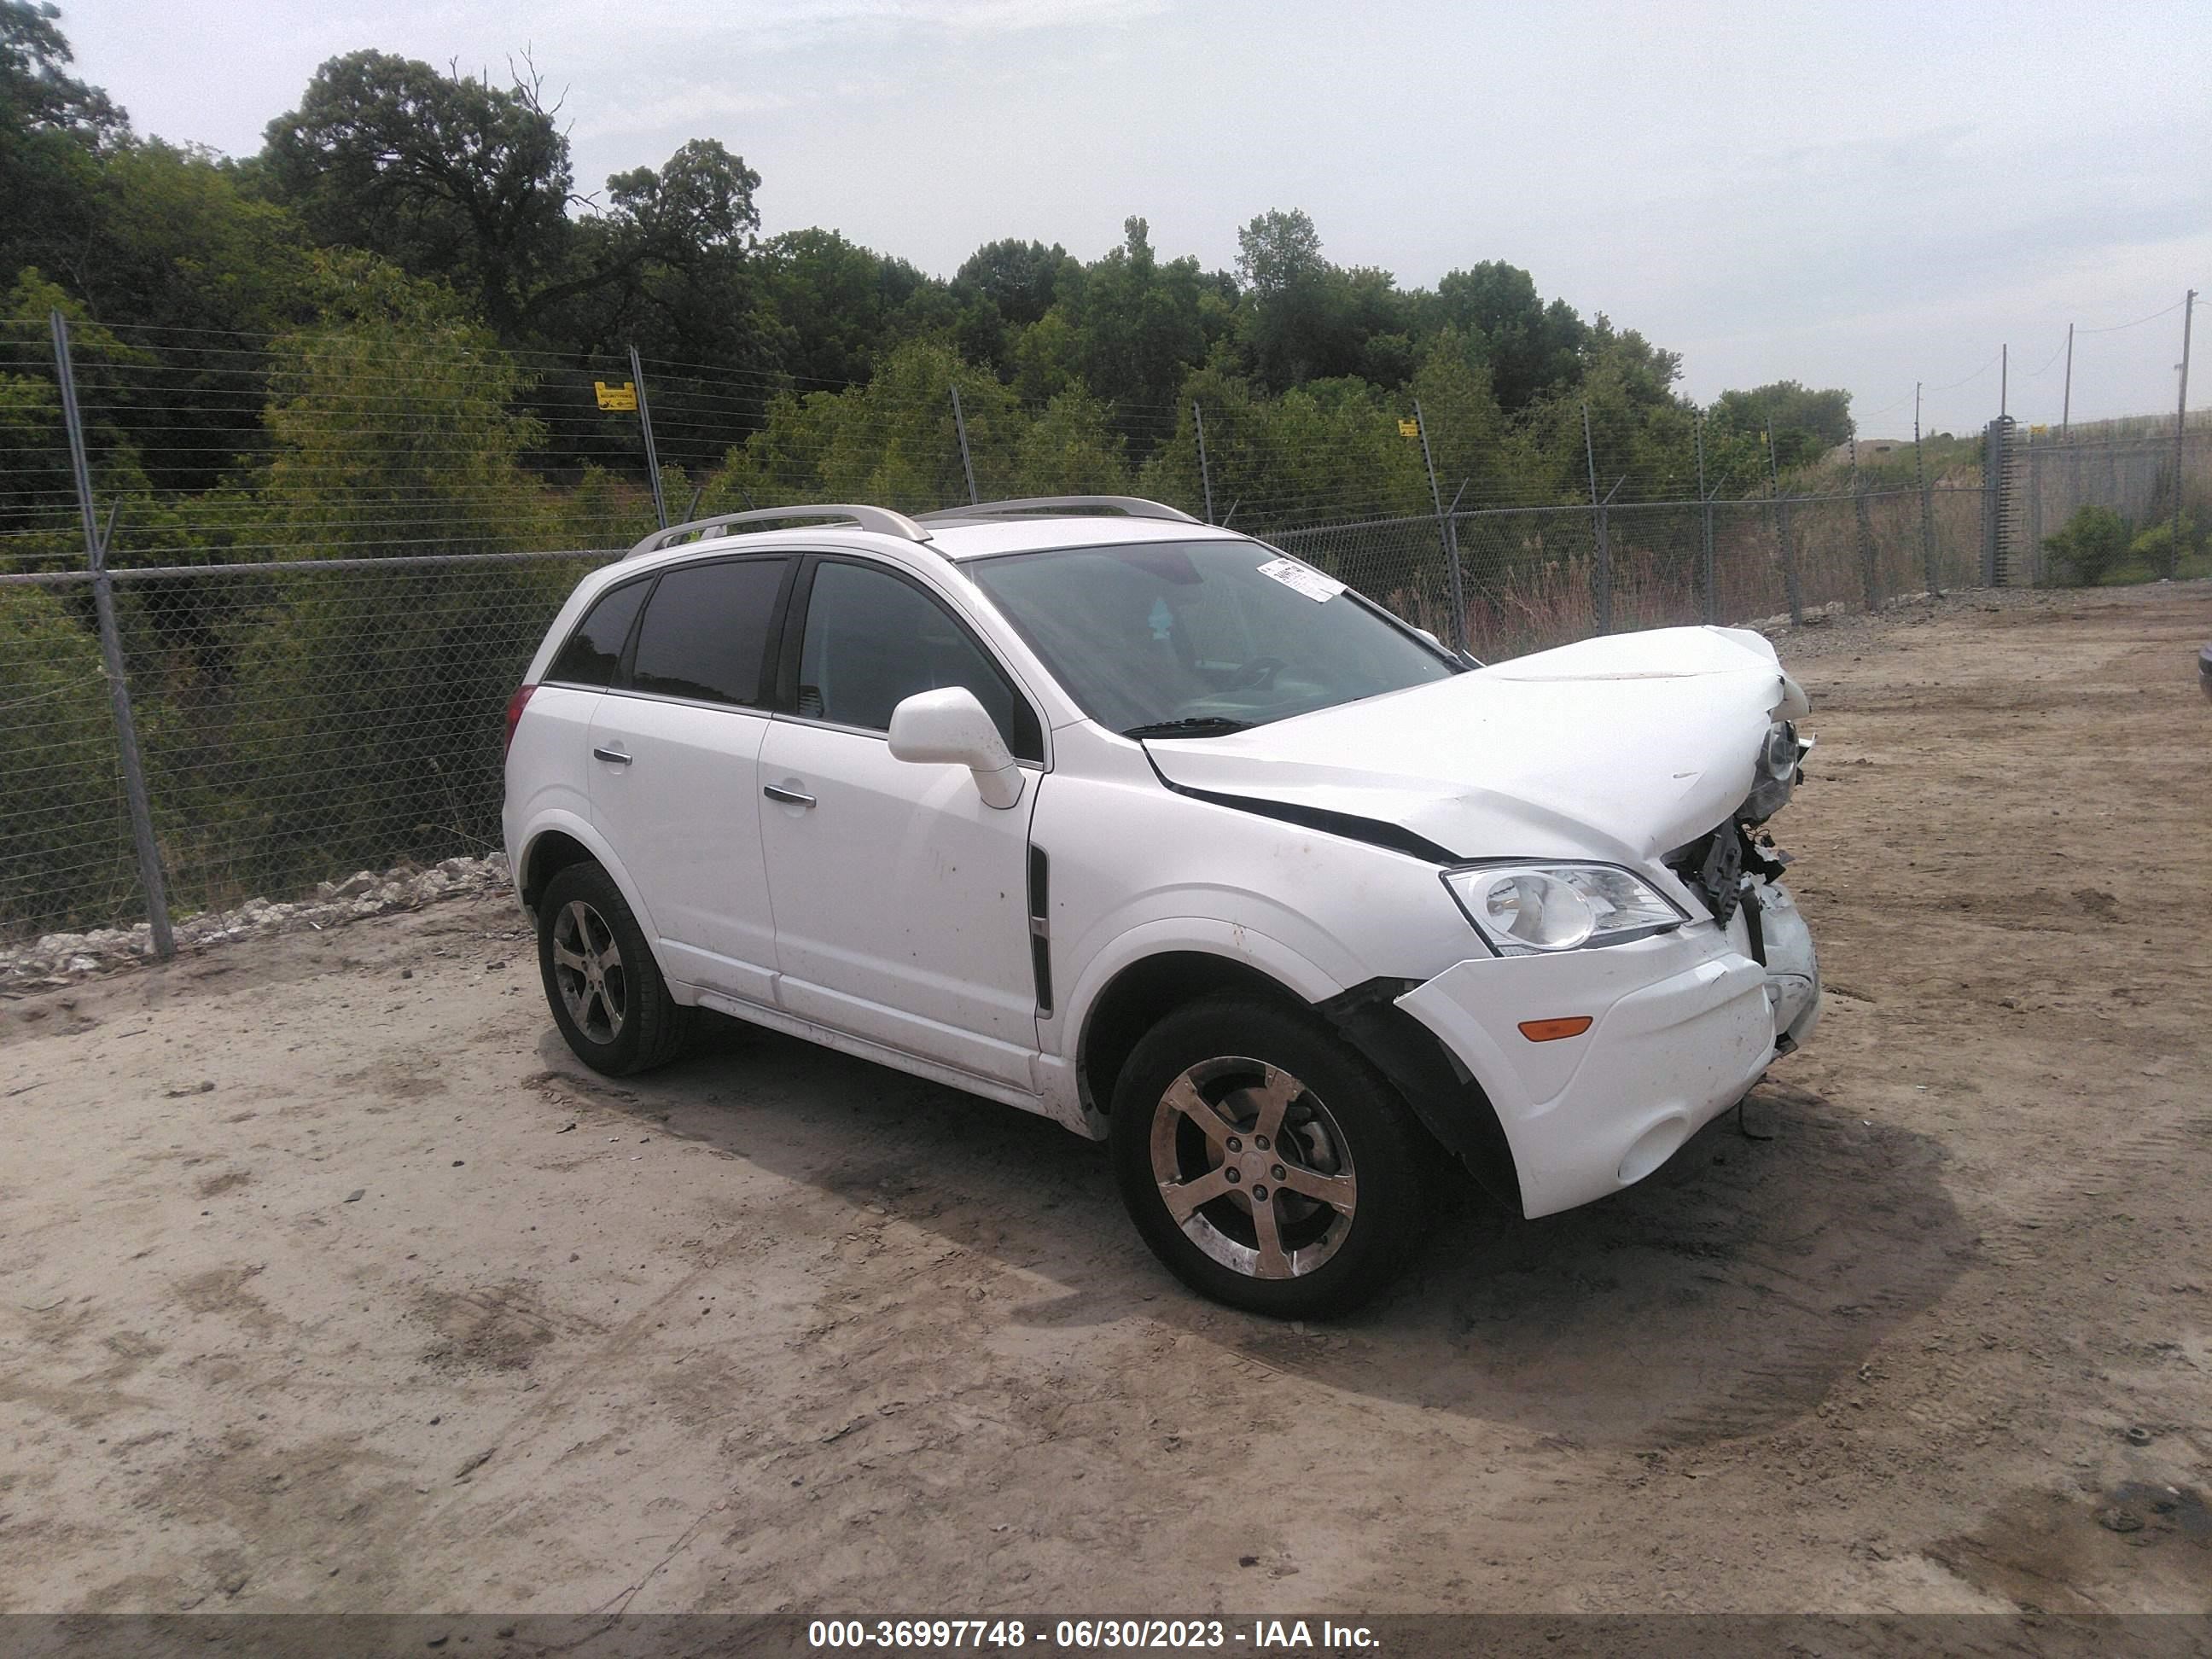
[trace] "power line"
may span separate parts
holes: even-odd
[[[2177,301],[2157,312],[2128,323],[2097,328],[2079,328],[2076,331],[2081,334],[2099,334],[2126,331],[2159,319],[2183,307],[2185,301]]]

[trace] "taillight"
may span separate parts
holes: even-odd
[[[526,684],[519,687],[511,696],[506,706],[504,754],[510,750],[520,720],[537,686]]]

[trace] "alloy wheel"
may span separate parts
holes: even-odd
[[[555,918],[552,947],[556,986],[570,1018],[586,1038],[598,1044],[611,1044],[621,1033],[627,1016],[629,980],[615,932],[598,910],[580,898],[563,906]]]
[[[1170,1217],[1206,1255],[1241,1275],[1264,1279],[1291,1279],[1314,1273],[1334,1255],[1352,1231],[1357,1204],[1356,1174],[1343,1131],[1323,1102],[1291,1073],[1253,1058],[1223,1055],[1191,1066],[1170,1083],[1156,1106],[1150,1136],[1151,1170]]]

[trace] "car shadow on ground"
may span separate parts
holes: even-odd
[[[1750,1101],[1753,1139],[1726,1113],[1646,1182],[1589,1206],[1532,1222],[1505,1213],[1463,1180],[1449,1180],[1428,1243],[1399,1286],[1351,1318],[1305,1328],[1222,1309],[1186,1291],[1154,1262],[1124,1215],[1103,1149],[1042,1119],[796,1040],[716,1018],[695,1052],[677,1066],[609,1088],[584,1073],[550,1030],[538,1048],[544,1063],[611,1109],[850,1202],[859,1217],[871,1206],[1061,1289],[1014,1305],[1010,1321],[1032,1328],[1164,1323],[1277,1371],[1356,1393],[1522,1427],[1567,1445],[1663,1449],[1753,1432],[1802,1414],[1857,1373],[1884,1333],[1934,1302],[1977,1254],[1977,1242],[1940,1179],[1945,1152],[1931,1136],[1862,1118],[1845,1105],[1773,1079]]]

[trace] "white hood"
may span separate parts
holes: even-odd
[[[1721,824],[1750,793],[1770,723],[1805,714],[1808,702],[1763,636],[1745,629],[1677,628],[1591,639],[1420,686],[1218,737],[1146,742],[1161,775],[1181,787],[1395,823],[1462,858],[1580,853],[1644,862]]]

